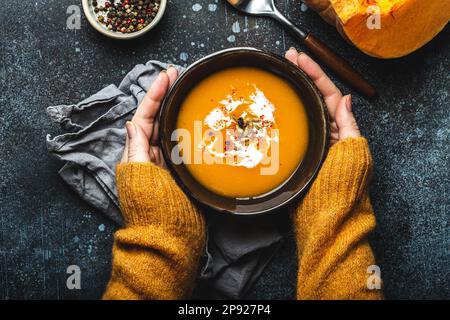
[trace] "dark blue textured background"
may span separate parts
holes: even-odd
[[[209,53],[232,46],[254,46],[281,54],[291,46],[303,48],[274,22],[264,19],[245,18],[226,7],[222,0],[171,0],[163,21],[150,35],[132,42],[116,42],[105,38],[92,29],[83,17],[80,31],[66,29],[67,7],[73,4],[81,6],[81,0],[39,0],[27,1],[3,0],[0,15],[0,39],[1,43],[0,88],[0,299],[27,298],[100,298],[109,277],[112,239],[115,226],[81,201],[59,178],[57,172],[61,165],[47,154],[45,146],[45,133],[57,134],[59,130],[46,117],[45,108],[51,104],[74,103],[111,83],[118,84],[122,78],[135,64],[157,59],[180,64],[188,64]],[[450,221],[450,170],[449,27],[427,46],[410,56],[399,60],[385,61],[368,57],[346,43],[311,10],[302,13],[299,0],[278,0],[278,6],[295,22],[311,30],[350,61],[376,84],[382,96],[372,102],[354,95],[354,109],[362,131],[369,139],[376,165],[372,194],[378,225],[372,241],[385,283],[385,293],[388,298],[450,298]],[[296,273],[295,242],[289,237],[250,294],[251,298],[293,298],[295,294]],[[66,289],[66,268],[73,263],[82,268],[82,290]],[[193,10],[195,3],[203,7],[198,11]],[[346,93],[350,90],[338,83]]]

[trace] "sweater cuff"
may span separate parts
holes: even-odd
[[[119,198],[123,214],[127,225],[143,226],[152,225],[162,225],[170,227],[182,228],[183,232],[204,232],[204,221],[201,214],[178,186],[167,171],[150,163],[129,163],[127,164],[118,164],[116,175]]]
[[[367,189],[372,170],[373,163],[368,143],[364,137],[358,138],[349,138],[339,142],[332,146],[313,186],[305,200],[316,208],[323,205],[327,206],[332,203],[340,207],[348,207],[353,205]]]

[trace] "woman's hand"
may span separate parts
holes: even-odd
[[[121,163],[133,163],[135,162],[146,163],[150,162],[156,165],[165,168],[165,163],[159,145],[159,130],[158,115],[161,104],[169,88],[178,76],[178,72],[174,67],[170,67],[165,71],[161,72],[152,84],[142,102],[137,109],[135,114],[131,121],[126,122],[127,137],[124,151]]]
[[[292,62],[305,72],[310,77],[321,92],[323,96],[328,109],[331,123],[331,143],[332,145],[339,141],[352,137],[356,138],[361,136],[358,126],[352,112],[352,104],[351,95],[343,96],[340,91],[328,77],[316,62],[315,62],[308,56],[302,52],[299,53],[295,48],[291,48],[285,55],[286,59]]]
[[[293,215],[298,255],[297,298],[311,300],[381,299],[382,294],[381,290],[367,290],[367,267],[376,263],[367,236],[375,229],[375,217],[370,201],[368,193],[372,164],[372,160],[367,140],[360,137],[360,133],[352,112],[350,95],[343,96],[337,88],[314,61],[304,53],[299,53],[293,48],[286,53],[286,58],[291,61],[310,76],[323,95],[329,113],[331,124],[331,142],[333,146],[329,151],[320,171],[308,192],[301,200]]]

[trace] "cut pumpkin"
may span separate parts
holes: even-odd
[[[450,0],[303,0],[310,8],[318,12],[326,21],[335,26],[342,35],[362,51],[369,55],[380,58],[398,58],[413,52],[423,46],[437,35],[446,25],[450,19]]]

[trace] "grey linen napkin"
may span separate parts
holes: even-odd
[[[65,163],[58,173],[62,178],[80,197],[121,226],[123,222],[118,199],[115,181],[115,168],[122,155],[126,134],[124,127],[125,122],[131,119],[135,110],[142,100],[152,82],[161,70],[167,68],[167,64],[156,61],[150,61],[144,65],[140,64],[127,74],[119,86],[110,85],[75,105],[67,105],[51,106],[47,108],[47,113],[54,122],[60,125],[64,133],[55,137],[47,136],[47,146],[50,153]],[[254,218],[234,219],[216,214],[207,214],[208,241],[199,278],[203,287],[208,288],[210,296],[218,298],[230,298],[235,299],[243,297],[262,272],[283,239],[280,229],[267,219]]]

